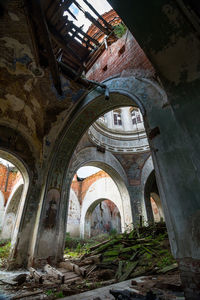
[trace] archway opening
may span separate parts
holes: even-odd
[[[86,165],[78,169],[72,180],[70,191],[69,200],[67,224],[67,231],[71,236],[76,237],[80,236],[83,238],[100,235],[101,234],[107,234],[121,232],[122,228],[124,229],[124,223],[123,200],[117,185],[108,173],[107,173],[102,169],[90,165]],[[105,165],[103,169],[106,169]]]
[[[4,150],[0,150],[0,238],[1,244],[9,249],[10,247],[10,254],[6,250],[6,256],[10,256],[2,260],[1,266],[4,267],[7,262],[7,258],[11,259],[17,245],[17,238],[22,217],[22,214],[24,206],[29,183],[29,178],[28,173],[23,163],[16,157],[12,154]]]
[[[160,198],[155,175],[155,170],[153,170],[148,177],[146,183],[145,182],[144,194],[146,207],[147,213],[150,217],[149,218],[151,222],[155,222],[156,223],[162,221],[166,220],[165,219],[164,215]]]
[[[86,217],[85,225],[89,226],[90,223],[90,228],[88,228],[88,237],[92,237],[104,234],[108,234],[119,233],[121,232],[121,218],[120,213],[118,208],[113,202],[108,199],[104,199],[100,200],[97,200],[96,205],[93,209],[90,207],[87,212]]]

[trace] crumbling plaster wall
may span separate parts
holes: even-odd
[[[34,36],[27,16],[26,3],[21,0],[9,1],[0,23],[0,48],[1,52],[0,65],[0,134],[1,138],[0,143],[0,149],[9,152],[22,162],[28,174],[30,183],[26,198],[26,204],[22,213],[22,217],[17,227],[20,232],[21,238],[12,243],[14,248],[12,252],[15,257],[15,261],[16,265],[26,264],[28,257],[27,253],[30,248],[31,238],[35,227],[39,221],[37,216],[40,201],[43,196],[46,178],[55,141],[66,119],[71,112],[76,102],[83,97],[85,90],[82,86],[67,80],[61,75],[63,95],[59,96],[54,87],[50,72],[48,68],[41,68],[37,63],[37,52],[34,46]]]
[[[90,236],[91,224],[91,213],[97,205],[98,204],[103,200],[101,199],[108,199],[114,203],[117,207],[120,213],[121,218],[121,222],[122,232],[126,229],[129,224],[129,218],[127,219],[125,214],[123,212],[131,209],[129,202],[129,207],[125,207],[127,204],[123,202],[123,200],[116,185],[113,180],[109,177],[105,177],[100,179],[96,181],[91,185],[87,191],[82,203],[81,212],[80,229],[81,235],[83,238],[86,234],[86,236]]]
[[[111,232],[115,232],[120,233],[121,231],[121,219],[119,211],[115,204],[109,200],[104,200],[98,204],[91,214],[91,236],[96,236],[102,234],[108,234]]]
[[[67,214],[68,214],[67,223],[67,227],[66,231],[70,233],[70,236],[77,237],[81,236],[80,235],[80,223],[81,209],[79,200],[74,190],[71,187],[70,191],[69,200],[69,206]]]

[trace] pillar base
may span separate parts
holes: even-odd
[[[182,284],[184,289],[185,299],[190,300],[199,300],[200,298],[200,260],[189,258],[178,259],[180,273]]]

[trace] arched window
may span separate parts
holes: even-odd
[[[142,119],[140,111],[136,109],[133,109],[131,112],[132,124],[134,125],[140,123],[142,123]]]
[[[121,126],[122,125],[121,114],[120,110],[117,110],[113,112],[114,120],[114,125],[120,125]]]

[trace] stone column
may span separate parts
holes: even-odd
[[[107,121],[107,127],[111,129],[113,128],[113,122],[114,124],[113,119],[113,111],[109,111],[109,112],[105,114],[105,118]]]
[[[123,129],[126,131],[132,131],[133,129],[132,120],[131,116],[130,107],[122,107],[121,110],[121,116]]]

